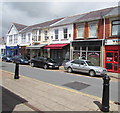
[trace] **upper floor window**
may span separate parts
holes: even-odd
[[[58,39],[58,29],[55,29],[54,31],[55,35],[55,39]]]
[[[38,42],[39,41],[41,41],[41,30],[39,30]]]
[[[22,34],[22,41],[20,42],[25,43],[26,43],[26,34]]]
[[[47,40],[48,38],[48,31],[44,31],[44,39]]]
[[[120,35],[120,20],[114,20],[116,21],[112,21],[112,36],[115,35]]]
[[[12,41],[12,35],[10,35],[9,38],[9,42],[11,45]]]
[[[16,33],[14,36],[14,43],[16,44],[18,40],[18,35]]]
[[[65,40],[68,36],[68,29],[66,28],[63,29],[63,33]]]
[[[83,38],[84,36],[84,25],[81,25],[77,27],[78,31],[78,38]]]
[[[31,33],[28,33],[28,42],[30,42]]]
[[[89,27],[89,37],[92,38],[96,38],[97,36],[97,24],[93,23],[94,24],[90,24]]]
[[[34,30],[33,33],[33,41],[37,41],[37,30]]]

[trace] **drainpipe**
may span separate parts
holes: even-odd
[[[104,67],[104,47],[105,35],[105,31],[106,33],[105,28],[105,17],[103,17],[103,22],[104,20],[103,27],[103,34],[102,47],[102,67]]]
[[[73,58],[73,52],[72,41],[70,41],[70,60],[74,59]]]

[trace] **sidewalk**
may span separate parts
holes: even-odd
[[[2,82],[3,92],[2,91],[3,98],[3,110],[22,111],[64,111],[100,111],[101,101],[99,98],[92,96],[76,91],[75,91],[57,86],[47,83],[37,80],[23,76],[20,76],[20,79],[14,80],[16,79],[13,79],[14,74],[3,71],[2,72]],[[110,111],[118,111],[118,105],[111,103],[110,104]],[[5,108],[10,108],[8,109]]]

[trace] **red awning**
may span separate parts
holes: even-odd
[[[69,44],[51,44],[46,46],[45,45],[44,49],[61,49],[65,46]]]

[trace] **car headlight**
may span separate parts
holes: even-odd
[[[25,60],[21,59],[22,62]]]
[[[96,69],[96,72],[102,72],[104,70],[100,69]]]
[[[55,65],[52,63],[47,63],[50,65]]]
[[[10,58],[7,58],[7,60],[10,60]]]

